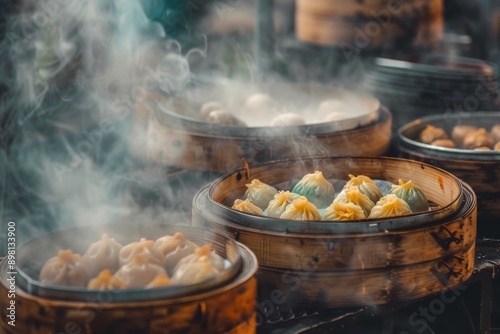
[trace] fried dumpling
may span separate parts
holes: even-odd
[[[357,205],[361,207],[364,213],[365,217],[369,216],[371,210],[375,204],[369,197],[361,192],[358,187],[353,187],[342,190],[340,194],[335,198],[334,203],[339,202],[348,203],[352,203]]]
[[[174,273],[171,280],[178,284],[196,284],[216,275],[220,274],[220,263],[217,263],[218,260],[214,260],[214,253],[210,251],[210,245],[205,245],[205,246],[198,248],[195,253],[184,258],[176,265],[173,271]]]
[[[167,274],[158,274],[151,282],[146,285],[146,288],[154,288],[172,285],[173,283],[173,281],[169,278]]]
[[[417,186],[413,184],[411,180],[405,183],[401,180],[399,180],[399,185],[391,185],[391,194],[395,194],[399,198],[403,199],[409,206],[413,213],[425,211],[428,211],[430,207],[427,199],[423,191]]]
[[[147,253],[141,253],[136,255],[133,259],[121,267],[116,273],[115,276],[125,282],[125,288],[132,288],[145,287],[149,283],[159,274],[166,274],[165,269],[161,266],[154,264],[149,261],[149,257]]]
[[[399,198],[394,194],[388,194],[380,199],[375,205],[372,209],[370,214],[368,218],[381,218],[402,216],[407,215],[412,213],[412,212],[408,204],[403,200]]]
[[[57,256],[50,258],[44,265],[39,276],[39,280],[43,283],[47,283],[57,285],[80,287],[86,287],[89,277],[85,262],[81,255],[73,253],[71,249],[60,250]]]
[[[500,142],[500,124],[495,124],[491,129],[490,133],[493,138],[495,142]]]
[[[94,277],[104,269],[108,269],[114,272],[119,268],[119,254],[123,246],[113,238],[109,238],[107,234],[103,234],[100,240],[91,244],[83,255],[89,273],[89,277]]]
[[[352,187],[357,187],[361,192],[369,197],[371,201],[375,203],[383,196],[381,191],[371,178],[364,175],[360,175],[356,176],[349,174],[350,180],[345,184],[344,189],[348,189]]]
[[[363,209],[358,205],[351,202],[346,202],[338,201],[333,203],[328,207],[326,208],[321,217],[322,220],[329,221],[345,221],[358,220],[367,219]]]
[[[264,183],[257,179],[253,179],[250,184],[246,184],[247,189],[244,195],[244,198],[247,199],[253,204],[257,206],[262,210],[263,210],[267,207],[269,203],[274,197],[274,195],[279,192],[273,187],[265,183]]]
[[[494,146],[494,141],[492,136],[483,128],[471,132],[466,135],[464,139],[462,144],[465,149],[472,149],[483,146],[490,147]]]
[[[300,197],[287,206],[280,218],[283,219],[299,220],[303,221],[320,220],[320,215],[318,210],[314,204],[308,201],[306,197],[300,195]]]
[[[255,205],[247,198],[246,200],[236,199],[232,207],[232,209],[251,214],[264,216],[264,214],[263,210],[257,206]]]
[[[288,205],[294,201],[292,200],[298,199],[301,195],[288,191],[279,191],[269,203],[268,207],[266,208],[268,217],[278,218],[282,215]]]
[[[126,283],[119,277],[113,275],[111,271],[107,269],[103,269],[98,275],[98,276],[90,280],[88,284],[88,289],[99,290],[110,290],[123,289],[126,287]]]
[[[477,130],[477,127],[469,125],[459,124],[461,125],[456,125],[452,130],[451,136],[454,142],[458,143],[462,143],[464,139],[467,134],[476,130]]]
[[[322,171],[316,171],[313,173],[307,174],[296,184],[292,190],[292,192],[300,195],[305,197],[318,208],[325,208],[334,201],[335,195],[335,191],[334,187],[323,175]]]
[[[420,133],[419,137],[420,141],[424,143],[429,144],[438,139],[446,139],[449,137],[448,136],[445,130],[441,128],[436,127],[432,125],[427,125]]]
[[[154,240],[148,240],[145,238],[141,238],[140,241],[131,243],[127,245],[122,248],[119,254],[119,262],[121,267],[131,261],[135,257],[141,254],[145,254],[147,259],[150,263],[162,266],[164,265],[164,260],[162,255],[158,251],[154,249]]]

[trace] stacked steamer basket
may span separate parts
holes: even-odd
[[[420,136],[423,130],[430,125],[444,130],[446,135],[449,139],[453,139],[453,129],[463,126],[471,126],[478,129],[483,128],[490,134],[493,127],[500,123],[500,113],[496,112],[453,113],[449,113],[424,117],[415,120],[401,127],[398,132],[398,148],[401,155],[415,160],[422,161],[447,170],[471,185],[478,198],[478,234],[485,236],[498,236],[497,221],[500,217],[500,152],[494,149],[494,145],[500,140],[499,135],[493,135],[491,139],[485,138],[490,141],[488,150],[484,147],[480,150],[475,150],[471,147],[465,150],[456,139],[456,148],[435,146],[421,141]],[[485,147],[487,143],[481,143],[479,138],[477,144]]]
[[[380,58],[375,59],[365,75],[364,84],[367,90],[393,111],[395,129],[417,118],[445,112],[457,112],[490,111],[495,109],[497,94],[497,71],[495,65],[479,60],[456,57],[450,58],[442,56],[430,56],[418,62],[412,62]]]
[[[296,34],[298,39],[310,43],[322,45],[338,45],[349,46],[353,49],[366,47],[367,45],[376,46],[390,45],[394,43],[404,44],[410,41],[415,46],[433,46],[443,39],[443,0],[392,1],[388,0],[350,0],[346,1],[324,0],[296,0]]]
[[[257,260],[248,248],[221,235],[192,227],[172,224],[158,225],[120,223],[100,227],[85,226],[56,231],[36,237],[19,246],[16,253],[15,326],[11,326],[6,307],[1,309],[0,333],[68,333],[70,327],[72,332],[99,333],[255,333],[256,314],[255,309]],[[62,249],[71,249],[76,253],[83,254],[89,245],[101,238],[101,233],[106,233],[124,245],[142,238],[156,239],[165,235],[173,235],[177,232],[182,233],[186,239],[200,245],[210,243],[213,250],[224,259],[224,269],[219,275],[194,284],[182,284],[151,288],[140,288],[109,290],[92,290],[82,287],[56,285],[39,281],[38,275],[46,260],[54,256]],[[0,263],[0,300],[2,305],[10,305],[8,290],[12,282],[8,280],[10,269],[6,260]]]
[[[332,156],[378,156],[387,151],[391,138],[392,117],[390,112],[374,98],[337,89],[318,85],[304,85],[284,83],[272,83],[255,85],[228,80],[217,80],[212,83],[199,84],[178,96],[167,96],[159,94],[148,102],[150,115],[148,127],[148,158],[155,163],[193,170],[202,170],[214,172],[226,172],[240,166],[242,157],[252,164],[287,158],[325,155]],[[216,101],[224,105],[224,110],[232,113],[246,123],[246,127],[209,122],[202,118],[200,111],[209,101]],[[305,122],[273,125],[273,120],[288,112],[301,117]],[[272,107],[260,105],[258,101],[252,105],[247,102],[254,97],[264,96],[273,103]],[[330,110],[340,117],[324,120]]]
[[[282,308],[292,307],[333,308],[403,302],[434,294],[464,282],[473,273],[476,232],[476,198],[471,188],[449,173],[426,164],[409,160],[390,158],[324,158],[276,161],[246,169],[240,169],[226,175],[200,191],[193,200],[193,224],[213,229],[247,245],[256,255],[259,261],[259,302]],[[432,210],[399,217],[350,221],[302,221],[279,219],[245,213],[231,209],[235,199],[241,198],[251,180],[256,179],[280,189],[291,189],[302,176],[313,171],[322,171],[323,175],[334,184],[337,194],[342,188],[342,180],[348,180],[348,174],[363,175],[382,182],[398,183],[398,179],[409,180],[419,185],[431,204]]]

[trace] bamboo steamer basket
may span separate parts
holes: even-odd
[[[298,39],[306,42],[323,45],[347,45],[353,48],[363,48],[369,46],[383,46],[394,42],[398,39],[411,40],[415,46],[431,46],[441,41],[443,37],[443,0],[400,1],[396,2],[387,0],[360,1],[352,0],[345,1],[325,0],[296,0],[296,34]]]
[[[228,239],[218,234],[210,233],[202,229],[178,225],[119,224],[103,230],[99,228],[89,231],[86,226],[57,231],[37,237],[17,248],[17,266],[27,261],[34,261],[53,256],[46,253],[70,246],[77,247],[84,241],[87,245],[100,237],[96,230],[103,231],[114,237],[137,240],[141,237],[154,238],[167,234],[178,232],[184,233],[187,239],[197,242],[212,242],[212,248],[224,257],[237,250],[242,264],[230,279],[217,286],[207,288],[202,282],[195,288],[186,285],[185,291],[173,292],[167,297],[161,297],[164,291],[144,291],[145,297],[140,294],[134,295],[126,290],[103,291],[99,293],[90,294],[82,300],[65,300],[74,297],[74,291],[66,290],[59,299],[45,294],[55,292],[40,286],[35,296],[34,290],[28,291],[17,286],[15,298],[16,312],[15,326],[8,325],[7,308],[1,307],[0,333],[66,333],[70,327],[72,332],[94,333],[185,333],[256,333],[256,315],[255,311],[257,259],[248,248],[238,243],[233,244],[238,248],[229,247]],[[0,283],[0,300],[2,305],[9,305],[5,260],[2,264]],[[64,286],[56,292],[64,292]],[[130,296],[131,300],[127,302],[126,297]],[[21,279],[18,272],[17,279]]]
[[[500,124],[500,112],[480,112],[464,113],[433,115],[417,119],[402,126],[398,131],[398,149],[401,155],[412,159],[430,164],[449,171],[472,186],[478,198],[478,204],[479,234],[489,236],[498,236],[496,224],[500,216],[500,152],[492,151],[477,151],[436,147],[422,143],[418,139],[419,133],[428,125],[444,128],[449,135],[456,125],[462,124],[475,126],[479,128],[483,127],[489,131],[494,124]]]
[[[335,88],[313,85],[271,84],[260,88],[279,100],[291,105],[296,104],[295,98],[299,95],[318,105],[322,100],[340,98],[346,94],[366,105],[369,113],[365,119],[347,120],[343,123],[330,122],[300,126],[292,126],[280,128],[266,127],[255,127],[241,128],[209,124],[195,119],[190,110],[185,106],[192,101],[184,97],[167,97],[160,94],[155,98],[145,102],[149,108],[148,140],[147,149],[149,162],[193,170],[201,170],[224,173],[239,167],[244,156],[250,164],[255,164],[280,159],[323,155],[336,156],[376,156],[384,154],[389,148],[391,138],[392,114],[376,100],[371,97],[343,92]],[[251,95],[254,88],[242,83],[222,82],[221,87],[234,85],[233,90],[241,95]],[[217,97],[218,92],[202,90],[192,98],[206,102]],[[169,104],[172,108],[165,108],[161,106]]]
[[[299,306],[332,308],[384,304],[414,300],[434,294],[462,283],[471,275],[473,270],[476,233],[476,197],[471,188],[449,173],[429,165],[405,159],[356,157],[352,158],[315,158],[299,160],[276,161],[251,168],[249,177],[246,169],[240,169],[226,175],[200,191],[193,200],[193,224],[214,229],[247,245],[256,255],[259,260],[259,302],[263,304],[279,292],[286,297],[281,306],[294,307]],[[231,205],[236,198],[242,198],[248,182],[255,178],[283,189],[290,189],[304,174],[320,169],[328,180],[347,180],[350,173],[367,175],[372,178],[397,183],[399,178],[406,180],[410,179],[422,189],[433,206],[433,210],[401,217],[350,222],[299,222],[252,215],[232,210]]]

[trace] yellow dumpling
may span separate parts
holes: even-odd
[[[300,198],[300,195],[293,193],[289,191],[279,191],[270,202],[266,210],[269,217],[279,218],[283,213],[288,205],[292,203],[296,199]]]
[[[372,179],[366,176],[362,175],[355,176],[351,174],[349,174],[350,179],[343,188],[348,189],[353,187],[357,187],[362,193],[366,195],[375,203],[382,197],[382,193],[378,187],[373,181]]]
[[[351,188],[345,189],[338,195],[334,201],[334,203],[340,202],[345,203],[352,203],[362,208],[362,209],[366,218],[369,216],[371,210],[375,204],[369,197],[361,192],[358,187],[353,187]]]
[[[274,195],[279,192],[273,187],[265,183],[264,183],[257,179],[253,179],[250,184],[246,184],[247,189],[244,195],[244,198],[249,200],[253,204],[257,206],[262,210],[263,210],[267,207],[269,202],[274,198]]]
[[[236,199],[232,207],[232,209],[251,214],[264,216],[264,214],[261,208],[255,205],[248,199],[243,200],[239,199]]]
[[[395,194],[390,194],[381,198],[372,209],[370,214],[368,218],[380,218],[402,216],[412,214],[412,212],[408,204],[403,200],[394,195]]]
[[[280,218],[283,219],[299,220],[304,221],[320,220],[320,215],[318,210],[315,205],[308,201],[306,197],[300,195],[300,197],[287,206]]]
[[[343,202],[339,201],[333,203],[327,208],[325,210],[321,218],[322,220],[331,221],[343,221],[358,220],[367,219],[363,209],[358,205],[351,202]]]

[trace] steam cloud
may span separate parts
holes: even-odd
[[[4,93],[0,107],[0,119],[2,139],[0,185],[2,222],[16,221],[20,238],[28,238],[42,232],[78,224],[99,224],[119,219],[125,215],[141,214],[142,219],[153,219],[153,213],[145,215],[131,199],[131,195],[122,189],[127,175],[138,163],[128,152],[129,140],[143,141],[146,134],[134,128],[134,115],[136,104],[146,98],[148,91],[160,88],[168,92],[182,89],[190,79],[190,68],[178,42],[167,39],[163,26],[148,19],[139,1],[117,0],[27,0],[10,15],[5,14],[6,33],[0,48],[0,57],[7,60],[0,69],[0,86]],[[2,228],[0,234],[0,255],[5,252],[4,241],[6,230]],[[165,189],[165,196],[180,196],[171,189]]]

